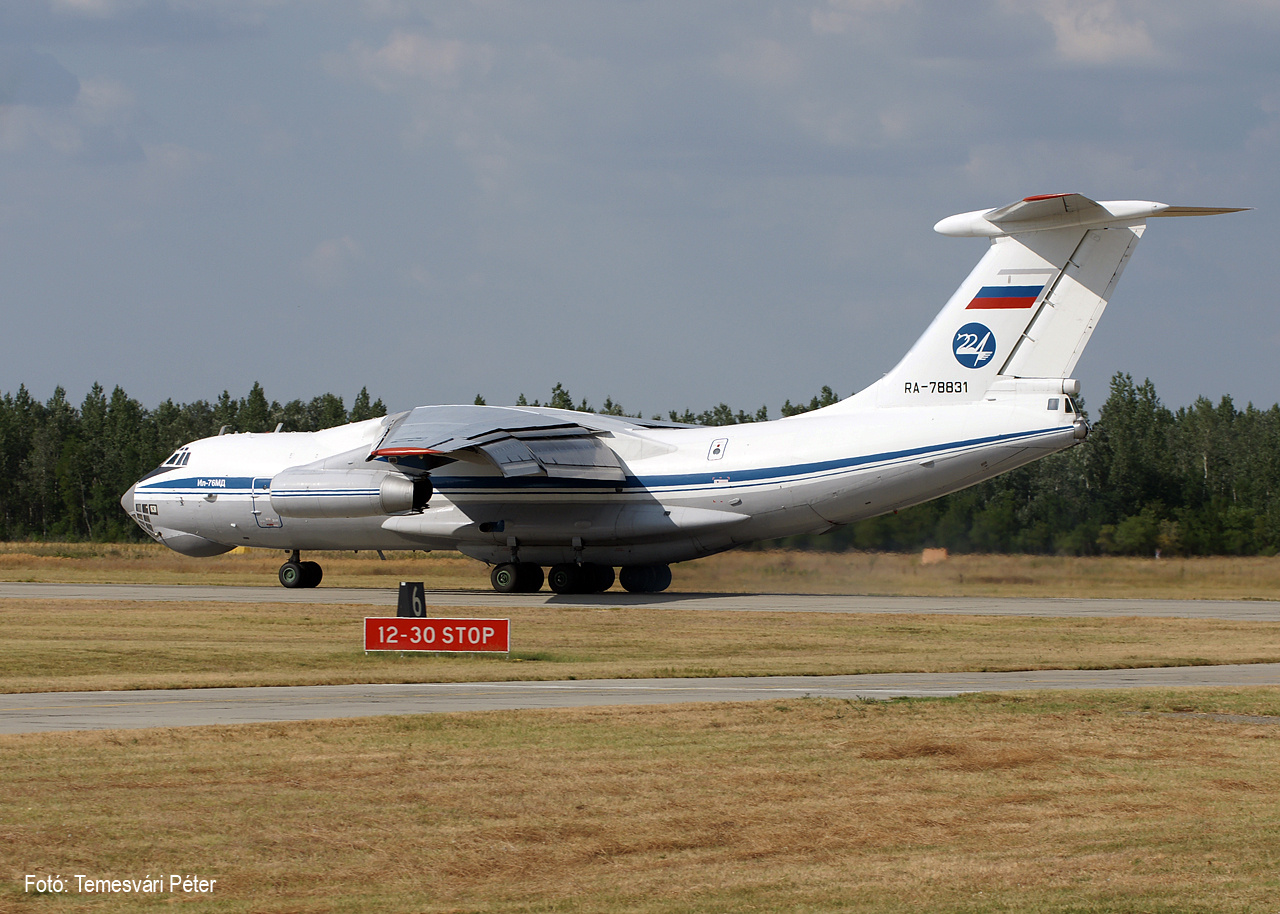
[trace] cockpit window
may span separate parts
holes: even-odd
[[[1065,412],[1074,414],[1076,411],[1075,406],[1072,399],[1068,396],[1065,400]]]
[[[183,454],[179,451],[170,456],[164,463],[165,466],[173,466],[177,465]]]

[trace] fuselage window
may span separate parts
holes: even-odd
[[[1057,411],[1059,408],[1060,402],[1059,398],[1049,398],[1047,408],[1050,411]]]

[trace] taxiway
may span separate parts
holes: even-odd
[[[1280,621],[1280,601],[1222,600],[936,597],[788,594],[684,593],[634,594],[623,592],[587,595],[558,595],[547,591],[533,594],[498,594],[491,591],[426,591],[429,605],[483,609],[538,606],[638,607],[692,610],[845,613],[987,615],[1046,617],[1115,617],[1120,616],[1197,618],[1250,621]],[[0,583],[0,599],[61,599],[65,600],[333,604],[396,607],[397,593],[394,584],[384,588],[326,588],[290,590],[273,586],[19,583]]]
[[[950,696],[977,691],[993,691],[1280,686],[1280,664],[1235,665],[1113,670],[1051,670],[995,673],[875,674],[842,676],[452,683],[390,684],[92,692],[19,693],[0,696],[0,733],[200,726],[451,712],[567,708],[615,705],[645,705],[792,699],[806,696],[848,699],[886,699],[905,696]]]
[[[8,694],[0,697],[0,733],[200,726],[446,712],[767,700],[809,696],[854,699],[885,699],[904,696],[949,696],[976,691],[1280,686],[1280,664],[1233,665],[1110,670],[1045,670],[1024,672],[871,674],[843,676],[392,684]],[[773,594],[610,594],[583,596],[450,591],[427,593],[432,605],[489,610],[533,606],[640,607],[721,611],[1001,615],[1051,617],[1167,617],[1280,622],[1280,602],[944,597],[898,597]],[[394,614],[396,589],[323,588],[306,590],[246,586],[0,583],[0,599],[331,604],[382,606]]]

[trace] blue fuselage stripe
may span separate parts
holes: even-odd
[[[948,442],[886,452],[776,467],[650,476],[628,475],[625,480],[617,483],[592,479],[555,478],[539,476],[508,477],[488,476],[448,476],[432,474],[433,487],[439,492],[500,489],[504,491],[566,489],[582,491],[612,491],[619,488],[649,490],[702,489],[777,484],[802,478],[838,474],[846,471],[1001,443],[1011,443],[1069,431],[1065,426],[1053,426],[1048,428]],[[265,488],[251,489],[252,481],[263,477],[218,477],[202,476],[167,480],[141,485],[135,490],[138,497],[150,492],[202,496],[213,494],[271,496],[270,490]],[[280,490],[273,494],[286,498],[349,496],[367,497],[378,494],[378,489],[346,490]]]

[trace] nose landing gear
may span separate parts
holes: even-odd
[[[292,554],[290,560],[281,565],[278,574],[280,582],[285,588],[313,588],[319,585],[323,576],[322,568],[318,563],[310,561],[300,561],[300,554],[296,549]]]

